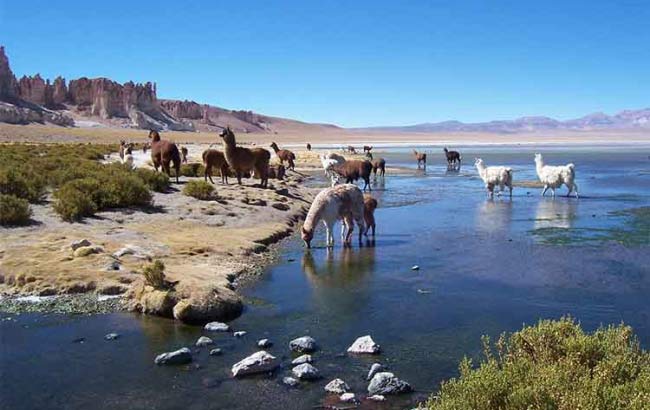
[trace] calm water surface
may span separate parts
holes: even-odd
[[[481,336],[515,330],[540,319],[572,314],[588,329],[622,321],[633,326],[645,348],[650,347],[650,228],[647,214],[632,210],[650,206],[650,149],[542,149],[549,163],[575,162],[582,199],[539,198],[539,188],[516,188],[513,199],[486,199],[472,161],[479,153],[488,164],[509,164],[515,169],[515,180],[535,180],[531,148],[468,148],[462,150],[466,165],[458,172],[447,172],[437,151],[433,151],[427,171],[413,175],[389,176],[373,190],[380,203],[376,242],[344,249],[338,244],[332,251],[323,248],[324,232],[317,232],[316,248],[307,253],[297,239],[289,240],[279,263],[242,291],[248,302],[245,314],[231,324],[237,330],[249,331],[241,340],[225,334],[211,335],[224,356],[209,357],[206,349],[196,350],[194,366],[158,367],[152,361],[157,353],[193,344],[203,331],[164,319],[125,314],[93,316],[20,315],[0,323],[0,407],[4,409],[88,409],[137,408],[160,409],[302,409],[337,403],[324,395],[323,386],[336,376],[345,380],[359,396],[365,392],[367,369],[377,360],[414,386],[417,392],[379,404],[362,402],[362,408],[408,408],[435,391],[441,380],[457,375],[457,363],[463,355],[478,356]],[[316,338],[321,348],[313,357],[324,379],[292,389],[281,385],[281,378],[291,373],[288,341],[307,333]],[[229,378],[230,365],[256,350],[256,340],[269,337],[275,344],[269,351],[283,359],[283,367],[272,375],[236,380]],[[378,357],[349,357],[343,353],[355,338],[369,333],[384,349]],[[414,167],[407,149],[383,153],[389,164]],[[113,343],[102,340],[105,333],[118,332],[123,336]],[[85,343],[72,343],[78,337],[86,338]]]

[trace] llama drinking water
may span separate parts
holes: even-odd
[[[535,154],[536,171],[540,181],[545,185],[541,195],[544,196],[549,187],[552,191],[552,196],[555,197],[555,189],[560,187],[564,184],[568,187],[567,198],[573,190],[574,191],[577,199],[579,197],[577,184],[575,182],[575,165],[571,163],[563,166],[553,166],[545,165],[543,158],[541,154]]]
[[[487,167],[482,159],[477,158],[475,164],[479,174],[485,185],[489,195],[493,198],[494,192],[494,187],[498,185],[500,189],[499,194],[503,191],[506,185],[509,189],[511,198],[512,196],[512,170],[510,167],[496,166]]]
[[[301,230],[301,237],[309,249],[313,238],[315,229],[319,221],[322,221],[326,228],[327,236],[327,245],[332,247],[334,243],[333,232],[334,224],[339,220],[343,220],[345,227],[345,237],[344,242],[349,245],[352,234],[355,221],[359,229],[359,242],[364,232],[364,196],[360,189],[354,184],[342,184],[330,188],[326,188],[317,195],[312,203]]]

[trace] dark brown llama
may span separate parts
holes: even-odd
[[[454,166],[457,161],[459,166],[461,165],[461,160],[462,158],[459,152],[455,151],[449,151],[446,146],[443,150],[446,156],[448,166]]]
[[[380,175],[383,179],[385,175],[385,160],[382,158],[376,158],[378,159],[372,161],[372,168],[375,180],[377,177],[378,170]]]
[[[311,151],[312,147],[310,143],[307,143],[306,146],[307,150],[310,151]]]
[[[294,162],[296,157],[293,152],[285,149],[280,150],[278,146],[275,142],[272,142],[270,146],[274,151],[276,155],[280,160],[283,164],[286,161],[288,164],[288,169],[294,170],[295,166]]]
[[[418,168],[420,168],[421,164],[423,164],[423,167],[426,168],[426,164],[427,154],[423,152],[419,152],[414,149],[413,152],[414,156],[417,161]]]
[[[364,231],[365,236],[368,236],[368,232],[372,227],[372,236],[375,237],[375,232],[376,224],[374,216],[375,209],[378,207],[378,203],[376,199],[371,196],[367,194],[364,197],[364,211],[365,233]]]
[[[188,162],[187,158],[188,154],[188,150],[186,147],[182,146],[181,146],[180,150],[181,156],[181,162],[185,164],[189,163]]]
[[[254,171],[254,174],[260,178],[260,187],[266,188],[268,184],[268,169],[270,158],[270,154],[267,150],[259,148],[251,149],[236,146],[236,142],[235,135],[228,126],[219,135],[224,140],[225,150],[225,157],[229,166],[234,172],[239,184],[241,185],[241,179],[244,173]]]
[[[160,166],[166,174],[171,178],[170,167],[170,162],[173,162],[174,168],[176,172],[176,181],[178,184],[179,180],[181,161],[180,153],[177,146],[173,143],[167,140],[161,140],[159,133],[152,129],[147,137],[151,139],[151,154],[152,162],[156,171],[157,171]]]
[[[372,165],[370,161],[366,160],[348,160],[341,164],[333,164],[330,169],[346,179],[346,183],[353,183],[361,177],[364,181],[363,191],[367,188],[372,191],[370,184],[370,175],[372,171]]]
[[[374,147],[365,145],[364,144],[363,149],[364,154],[365,152],[370,153],[371,149]]]
[[[215,149],[208,149],[203,152],[202,157],[205,170],[204,177],[205,181],[207,181],[209,177],[210,182],[214,184],[212,177],[212,171],[213,167],[219,170],[221,175],[222,183],[228,184],[228,180],[229,168],[223,152]]]

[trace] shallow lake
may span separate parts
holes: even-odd
[[[362,401],[361,408],[409,408],[436,391],[441,380],[455,376],[462,356],[479,357],[482,334],[498,337],[501,332],[516,330],[539,319],[572,315],[589,331],[603,324],[625,323],[633,326],[644,348],[650,347],[650,173],[650,147],[616,148],[603,147],[579,148],[538,147],[549,164],[575,163],[581,198],[540,198],[540,188],[515,188],[514,198],[487,199],[472,162],[479,154],[488,165],[507,164],[515,169],[515,181],[536,180],[532,147],[467,147],[462,150],[465,163],[460,171],[446,171],[439,149],[431,150],[427,171],[390,175],[374,185],[373,193],[379,200],[376,241],[342,248],[338,237],[334,250],[324,249],[324,231],[318,230],[313,249],[307,252],[296,238],[286,241],[280,260],[259,279],[241,290],[247,301],[246,312],[230,326],[249,333],[241,339],[228,334],[210,334],[225,354],[211,357],[206,348],[198,349],[191,366],[157,367],[152,359],[161,352],[192,345],[204,331],[163,319],[122,313],[96,316],[11,315],[15,320],[0,322],[0,409],[88,409],[137,408],[160,409],[302,409],[325,405],[343,405],[324,393],[323,386],[334,377],[343,378],[361,398],[367,386],[366,375],[371,363],[380,361],[417,391],[379,404]],[[280,380],[291,373],[289,339],[308,334],[317,339],[320,348],[312,357],[323,378],[316,382],[302,382],[298,388],[286,388]],[[271,375],[234,380],[228,375],[231,365],[256,350],[256,340],[268,337],[275,345],[267,350],[282,359],[283,367]],[[372,357],[353,357],[344,353],[356,337],[369,334],[382,346],[382,354]],[[395,149],[381,154],[389,164],[415,168],[408,149]],[[102,340],[108,332],[119,332],[122,337],[115,341]],[[84,343],[72,342],[83,336]]]

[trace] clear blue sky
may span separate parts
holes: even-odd
[[[546,114],[563,120],[596,111],[615,112],[627,108],[650,107],[650,8],[647,1],[359,1],[215,1],[211,2],[185,1],[28,1],[0,0],[0,43],[5,45],[16,75],[37,73],[52,78],[60,74],[67,78],[105,76],[120,81],[157,81],[159,97],[189,99],[235,109],[243,109],[315,122],[333,122],[344,126],[395,125],[446,120],[479,121]]]

